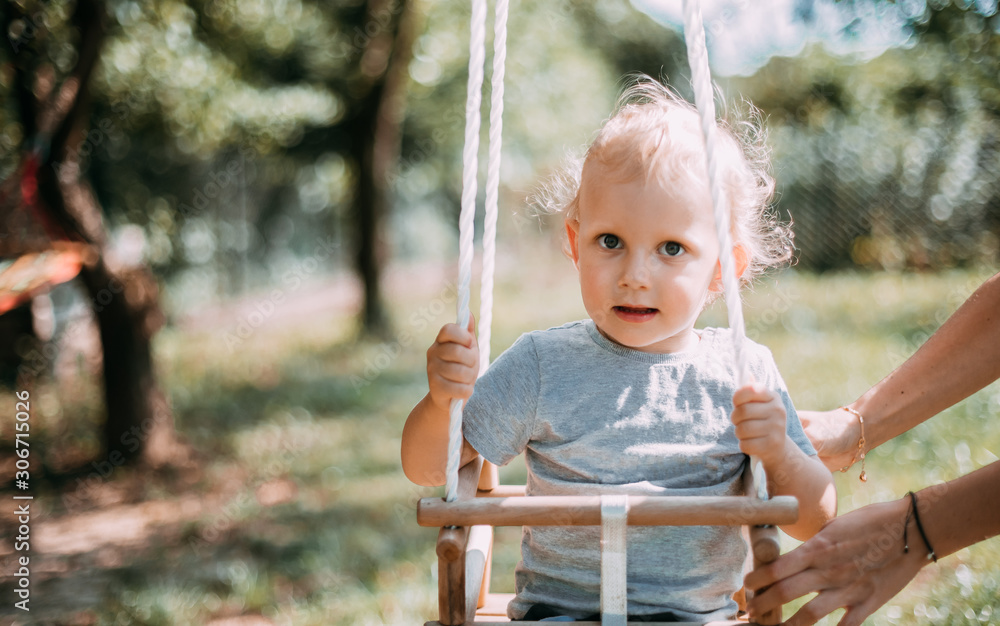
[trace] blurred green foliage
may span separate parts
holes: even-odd
[[[853,265],[881,269],[938,269],[962,265],[996,264],[1000,247],[1000,96],[996,80],[1000,66],[1000,19],[994,4],[938,1],[894,5],[911,32],[909,44],[862,63],[847,63],[815,46],[796,58],[776,58],[752,77],[733,79],[731,88],[746,95],[768,115],[767,124],[772,133],[781,210],[794,218],[801,265],[819,270]]]

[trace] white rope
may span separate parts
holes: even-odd
[[[737,384],[741,387],[751,382],[744,351],[745,330],[732,244],[729,209],[719,177],[715,146],[716,124],[714,98],[700,4],[699,0],[684,0],[685,37],[695,96],[695,103],[700,115],[706,150],[706,158],[714,216],[719,243],[721,270],[730,328],[733,332],[735,360],[737,369]],[[758,458],[751,457],[751,466],[754,470],[755,487],[759,497],[767,499],[766,482],[763,469]]]
[[[486,0],[473,0],[470,29],[470,51],[466,111],[465,140],[463,156],[463,187],[460,216],[458,299],[457,306],[457,324],[464,328],[468,326],[470,318],[469,301],[473,253],[473,242],[477,187],[481,95],[485,58],[485,34]],[[446,470],[446,499],[451,502],[457,498],[458,472],[462,447],[462,415],[463,401],[457,398],[452,400],[450,411],[448,456]]]
[[[626,540],[627,528],[628,496],[620,494],[601,495],[601,620],[602,626],[626,626],[627,616],[627,548]]]
[[[480,316],[479,322],[480,376],[484,374],[489,366],[491,349],[491,333],[499,188],[502,140],[502,128],[508,7],[508,0],[497,0],[495,10],[493,74],[491,80],[491,98],[488,163],[483,246]]]

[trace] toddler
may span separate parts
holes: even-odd
[[[831,478],[806,438],[769,350],[748,340],[744,348],[755,383],[737,389],[731,330],[693,327],[701,311],[723,288],[699,117],[693,107],[652,79],[640,79],[626,91],[584,156],[545,197],[549,209],[564,214],[567,252],[578,270],[583,302],[590,319],[524,335],[501,355],[477,383],[478,350],[472,326],[445,325],[428,351],[429,392],[409,415],[403,432],[402,457],[405,474],[417,484],[443,485],[446,460],[449,404],[453,398],[465,399],[463,464],[479,454],[499,466],[525,452],[528,495],[741,495],[745,455],[757,455],[765,466],[771,495],[796,495],[800,504],[799,522],[782,529],[800,540],[815,534],[834,514],[836,497]],[[739,527],[635,527],[627,528],[628,608],[629,618],[687,622],[732,619],[738,610],[732,594],[739,588],[747,549]],[[524,527],[515,598],[507,609],[512,619],[597,619],[600,609],[600,527]],[[745,142],[733,130],[719,129],[717,153],[720,175],[730,209],[737,271],[744,282],[789,256],[790,238],[767,208],[774,189],[760,149],[761,135],[751,123]]]

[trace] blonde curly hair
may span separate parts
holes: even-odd
[[[647,76],[641,75],[631,80],[619,98],[613,114],[603,125],[583,156],[569,159],[534,195],[532,203],[539,213],[561,214],[568,220],[576,220],[579,210],[579,194],[584,171],[599,164],[604,172],[626,181],[656,176],[663,185],[673,185],[694,180],[708,187],[700,119],[695,107],[669,88]],[[770,155],[759,111],[746,102],[746,110],[734,124],[719,120],[716,138],[716,154],[720,181],[729,205],[733,243],[742,245],[747,253],[748,266],[740,279],[747,284],[768,269],[790,261],[793,249],[793,236],[790,226],[779,219],[772,206],[775,184],[770,174]]]

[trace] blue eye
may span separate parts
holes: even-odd
[[[671,241],[661,244],[659,251],[662,254],[673,257],[679,256],[684,253],[684,249],[682,245],[676,242]]]
[[[621,239],[617,236],[612,234],[603,234],[598,237],[598,242],[601,247],[608,249],[617,249],[622,247]]]

